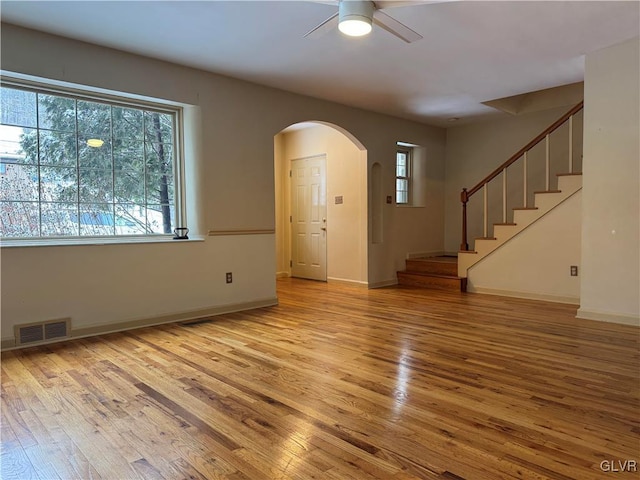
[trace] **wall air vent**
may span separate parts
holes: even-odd
[[[71,318],[64,318],[43,322],[20,325],[15,326],[15,331],[16,345],[23,345],[44,342],[57,339],[69,337]]]

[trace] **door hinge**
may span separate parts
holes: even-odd
[[[292,260],[290,260],[290,267],[292,267]]]
[[[292,177],[292,170],[290,170],[289,173],[289,177]]]
[[[292,216],[290,216],[290,223],[292,223]]]

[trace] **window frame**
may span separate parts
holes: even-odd
[[[396,148],[395,173],[395,197],[397,206],[412,206],[412,165],[413,149],[412,147],[397,145]],[[407,202],[398,202],[398,193],[402,191],[398,189],[398,180],[406,181],[407,187],[406,193],[407,197]],[[406,155],[406,175],[404,176],[398,175],[398,154],[403,153]]]
[[[86,101],[104,104],[113,107],[131,108],[149,112],[154,112],[172,115],[173,121],[172,155],[173,197],[174,217],[173,228],[186,227],[186,217],[185,172],[183,142],[184,136],[184,117],[183,106],[176,102],[113,91],[39,78],[35,80],[28,76],[19,75],[15,76],[3,71],[0,75],[0,86],[47,95],[70,98],[77,101]],[[173,233],[148,233],[97,235],[81,235],[79,230],[77,235],[18,237],[1,237],[0,246],[68,245],[72,244],[137,243],[154,242],[173,239]],[[111,174],[116,172],[112,163]],[[38,206],[42,202],[38,197]],[[37,166],[40,170],[40,159]],[[35,130],[40,131],[40,125]],[[75,133],[77,139],[78,134],[77,129]],[[145,203],[145,207],[152,204]],[[80,205],[80,199],[76,202]]]

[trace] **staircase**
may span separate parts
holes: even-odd
[[[445,290],[462,291],[466,291],[466,278],[460,278],[458,275],[458,258],[454,256],[437,256],[433,257],[415,258],[406,260],[406,269],[402,271],[397,271],[398,282],[400,285]]]
[[[493,224],[493,237],[476,238],[474,250],[468,251],[460,251],[458,255],[458,265],[457,275],[466,278],[468,269],[534,223],[569,198],[582,189],[582,174],[578,173],[558,174],[558,189],[554,190],[534,192],[534,207],[513,208],[513,223]]]
[[[462,190],[460,198],[462,203],[462,240],[458,256],[457,277],[467,280],[469,268],[493,252],[512,238],[582,189],[582,174],[573,172],[574,162],[573,140],[574,126],[574,116],[583,110],[583,102],[580,102],[472,188]],[[557,189],[552,189],[550,178],[551,167],[550,142],[551,135],[567,124],[568,142],[568,174],[557,174]],[[482,192],[483,206],[482,214],[483,218],[482,224],[483,236],[475,239],[473,250],[470,250],[467,238],[467,204],[470,198],[478,192]],[[545,190],[533,192],[534,206],[529,205],[528,185],[532,182],[530,169],[528,165],[528,155],[534,147],[544,142],[545,151],[544,177],[533,178],[533,180],[544,180]],[[507,204],[514,205],[514,199],[509,197],[507,169],[517,162],[522,165],[523,178],[522,183],[522,206],[513,209],[513,216],[508,216]],[[495,180],[502,179],[502,223],[495,223],[491,233],[487,224],[490,216],[488,197],[489,185]],[[540,172],[541,168],[534,171]]]

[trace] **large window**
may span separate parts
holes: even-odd
[[[170,234],[176,225],[176,204],[178,162],[176,145],[178,112],[162,105],[143,105],[14,85],[3,84],[0,90],[2,108],[0,122],[0,235],[4,238],[65,237]]]
[[[410,205],[411,167],[411,148],[399,147],[396,152],[396,204],[401,205]]]

